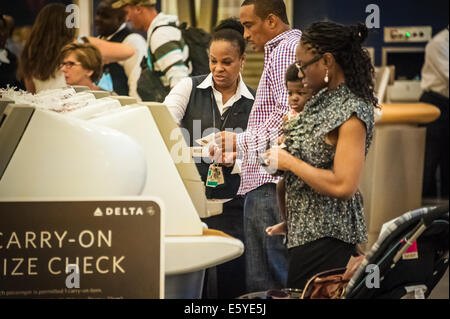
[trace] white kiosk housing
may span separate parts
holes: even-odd
[[[132,197],[160,199],[164,217],[165,294],[165,298],[200,298],[205,269],[239,257],[244,251],[243,242],[220,233],[207,230],[199,218],[208,216],[204,186],[180,131],[165,106],[160,104],[134,104],[126,106],[120,105],[134,102],[128,97],[123,98],[101,98],[78,110],[62,114],[25,105],[14,104],[9,100],[0,101],[0,200],[38,200],[73,198],[83,200],[103,198],[109,200]]]

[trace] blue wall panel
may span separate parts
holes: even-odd
[[[313,22],[326,19],[345,24],[353,24],[359,22],[365,22],[369,13],[366,13],[366,7],[370,4],[375,4],[379,6],[380,10],[380,29],[372,29],[366,45],[375,48],[377,66],[381,63],[381,48],[384,46],[393,46],[397,47],[406,46],[425,46],[425,43],[389,44],[384,44],[384,27],[395,26],[420,26],[431,25],[435,34],[446,27],[449,22],[448,16],[449,8],[449,1],[446,0],[344,0],[294,0],[294,26],[300,29],[304,29]]]

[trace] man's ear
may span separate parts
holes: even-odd
[[[265,22],[267,26],[270,30],[274,30],[277,27],[279,18],[273,14],[269,14],[265,20]]]

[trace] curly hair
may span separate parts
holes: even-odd
[[[355,95],[362,98],[368,103],[377,106],[378,100],[374,94],[374,68],[367,50],[362,47],[362,44],[366,39],[368,35],[368,28],[363,24],[347,26],[331,22],[315,22],[303,34],[301,40],[301,45],[308,45],[318,54],[331,53],[344,72],[346,84]]]
[[[298,77],[299,70],[296,63],[293,63],[288,67],[286,72],[285,75],[285,84],[287,87],[287,82],[293,82],[302,81],[302,79]]]

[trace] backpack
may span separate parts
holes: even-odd
[[[154,71],[151,63],[150,58],[144,56],[141,65],[141,74],[138,80],[137,85],[137,91],[142,100],[143,101],[158,102],[162,103],[170,91],[170,87],[164,86],[161,80],[162,72]],[[150,56],[150,52],[148,52],[148,56]]]
[[[183,39],[189,48],[189,57],[188,61],[192,62],[192,68],[193,68],[191,76],[204,75],[210,73],[209,62],[209,56],[208,52],[211,39],[210,34],[203,30],[198,28],[192,27],[187,28],[187,24],[184,23],[177,27],[181,30]]]
[[[186,63],[192,63],[192,71],[191,76],[203,75],[210,73],[209,64],[209,58],[208,51],[211,37],[208,33],[201,29],[192,27],[188,28],[186,22],[178,26],[174,23],[171,23],[155,27],[150,37],[158,28],[166,26],[172,26],[177,28],[181,31],[183,41],[189,48],[189,57]],[[148,58],[144,57],[141,65],[142,71],[140,79],[138,81],[137,91],[143,101],[163,102],[170,91],[170,87],[165,87],[161,81],[162,72],[156,71],[153,69],[154,57],[150,50],[148,50]]]
[[[189,57],[186,63],[191,62],[192,66],[192,71],[191,76],[204,75],[210,73],[209,64],[209,56],[208,52],[211,39],[211,35],[205,31],[199,28],[193,27],[187,27],[187,23],[183,23],[177,26],[175,23],[170,23],[168,24],[155,27],[150,37],[158,28],[166,26],[170,26],[178,28],[182,34],[182,38],[184,42],[189,48]]]

